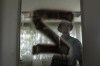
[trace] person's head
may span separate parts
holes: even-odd
[[[68,33],[72,30],[73,26],[71,22],[67,21],[63,21],[59,24],[58,28],[59,29],[57,30],[63,34],[70,34]]]
[[[67,19],[63,21],[59,24],[58,29],[58,31],[62,33],[62,34],[67,33],[67,34],[71,31],[73,27],[72,22],[74,17],[73,13],[69,11],[67,14],[66,18]]]

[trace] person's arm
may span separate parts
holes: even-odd
[[[80,66],[82,66],[82,46],[81,42],[77,39],[73,42],[75,42],[77,49],[78,53],[77,51],[76,57],[79,62]]]

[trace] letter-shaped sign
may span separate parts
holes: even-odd
[[[34,46],[33,47],[32,53],[34,54],[43,53],[51,53],[66,54],[67,55],[69,51],[69,47],[67,45],[65,41],[64,43],[64,39],[63,41],[61,38],[59,42],[59,37],[60,36],[56,35],[56,33],[52,31],[49,27],[42,22],[42,19],[55,19],[66,20],[70,21],[74,18],[69,18],[72,16],[72,12],[68,11],[55,10],[45,9],[38,9],[40,10],[35,10],[33,13],[33,22],[35,25],[36,29],[42,32],[43,33],[52,40],[55,44],[53,45],[48,44],[50,45],[47,44],[38,44]],[[64,45],[65,49],[63,50],[62,50]]]

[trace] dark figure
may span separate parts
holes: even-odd
[[[72,30],[73,26],[72,23],[68,21],[64,21],[60,23],[58,27],[58,31],[62,33],[61,39],[63,39],[67,44],[70,47],[69,54],[68,55],[62,56],[67,59],[66,60],[64,59],[64,61],[68,61],[64,63],[62,65],[58,65],[58,66],[62,66],[63,65],[63,66],[67,66],[67,63],[68,63],[68,66],[76,66],[78,60],[79,61],[79,65],[82,66],[82,47],[81,44],[79,40],[73,37],[71,37],[69,33]],[[52,59],[52,62],[54,62],[55,60],[57,60],[57,55],[54,55]],[[55,63],[52,63],[51,66],[56,66]],[[61,43],[61,42],[60,42]],[[58,57],[59,58],[59,57]],[[65,64],[65,65],[64,65]]]

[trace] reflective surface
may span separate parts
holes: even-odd
[[[44,44],[54,44],[54,42],[52,41],[40,31],[36,29],[35,24],[33,22],[33,13],[35,9],[41,9],[41,8],[45,9],[43,8],[47,9],[45,8],[50,9],[55,9],[62,10],[66,11],[69,10],[73,12],[75,16],[74,15],[74,19],[72,23],[73,23],[73,28],[71,32],[70,33],[71,36],[78,39],[81,43],[82,45],[82,37],[81,24],[80,5],[80,1],[78,0],[70,0],[70,1],[65,0],[59,1],[61,0],[56,1],[52,0],[51,1],[45,0],[44,1],[38,0],[32,0],[28,1],[26,0],[22,0],[22,4],[21,17],[21,21],[20,36],[20,66],[51,66],[52,60],[52,56],[53,58],[54,53],[51,53],[47,54],[49,53],[35,54],[33,56],[32,52],[33,50],[33,46],[34,46],[41,43]],[[62,33],[58,31],[58,26],[61,21],[62,20],[56,20],[52,19],[54,20],[44,20],[43,22],[55,32],[59,37],[60,38],[62,34],[60,34]],[[73,6],[76,8],[71,7]],[[55,1],[56,3],[56,4],[54,3]],[[66,8],[64,7],[67,6]],[[58,7],[59,5],[59,9]],[[78,61],[77,63],[79,63]]]

